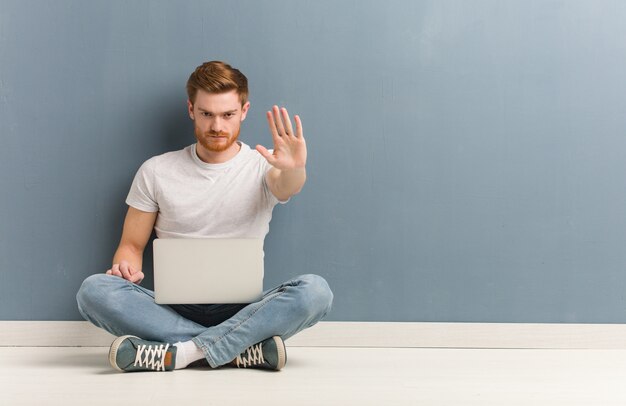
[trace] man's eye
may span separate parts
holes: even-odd
[[[202,114],[201,112],[202,116],[206,117],[210,117],[211,115],[210,113],[206,112],[202,112]]]
[[[234,116],[234,113],[227,113],[223,116],[225,116],[225,118],[230,118]]]

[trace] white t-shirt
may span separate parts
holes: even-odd
[[[225,163],[217,164],[204,163],[196,154],[196,143],[178,151],[170,152],[149,159],[140,167],[133,181],[126,203],[139,210],[149,212],[158,212],[155,225],[156,234],[160,238],[264,238],[268,232],[273,208],[279,201],[268,188],[265,175],[271,166],[264,157],[244,143],[240,142],[241,148],[237,155]]]

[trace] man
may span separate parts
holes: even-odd
[[[104,273],[89,276],[83,283],[77,295],[78,309],[85,319],[117,336],[110,349],[109,359],[112,366],[121,371],[171,370],[184,368],[196,361],[205,360],[213,368],[228,364],[240,367],[257,367],[279,371],[286,364],[286,352],[283,340],[316,323],[330,311],[333,296],[325,280],[317,275],[302,275],[264,293],[260,301],[247,305],[202,304],[196,305],[160,305],[155,303],[153,292],[138,285],[144,277],[142,270],[143,251],[154,228],[159,238],[211,237],[228,238],[264,238],[268,232],[273,207],[278,203],[286,203],[305,184],[307,151],[300,117],[294,116],[295,128],[286,109],[275,106],[266,115],[274,143],[273,152],[258,144],[255,151],[238,139],[241,125],[249,110],[247,79],[240,71],[223,62],[213,61],[199,66],[191,75],[187,84],[189,116],[194,123],[196,143],[181,150],[153,157],[144,163],[136,174],[126,201],[129,206],[119,246],[114,256],[112,267]]]

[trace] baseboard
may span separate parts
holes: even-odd
[[[287,344],[291,346],[350,347],[404,347],[427,348],[548,348],[556,349],[583,348],[608,349],[626,349],[626,325],[616,324],[540,324],[518,323],[411,323],[381,322],[322,322],[289,339]],[[85,321],[0,321],[0,346],[109,346],[115,337]]]

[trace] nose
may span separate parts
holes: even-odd
[[[216,117],[212,119],[210,123],[210,130],[213,132],[221,132],[223,127],[223,124],[220,118],[218,117]]]

